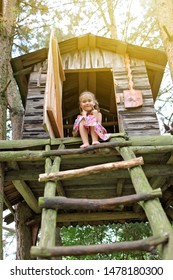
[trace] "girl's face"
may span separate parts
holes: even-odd
[[[94,101],[92,96],[91,95],[86,93],[86,94],[83,95],[80,99],[80,108],[85,111],[89,112],[93,110],[95,105],[95,101]]]

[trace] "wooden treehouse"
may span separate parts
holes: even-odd
[[[87,34],[58,43],[52,34],[50,41],[49,49],[43,49],[12,59],[12,66],[15,78],[18,85],[25,110],[21,140],[5,141],[0,141],[0,162],[4,162],[4,210],[9,208],[12,214],[4,218],[8,224],[11,220],[11,216],[15,214],[14,205],[20,202],[26,202],[32,211],[32,216],[25,224],[32,229],[42,228],[39,246],[35,246],[37,231],[33,230],[33,242],[30,253],[32,257],[47,258],[68,255],[79,255],[118,251],[139,250],[151,251],[158,246],[162,259],[173,259],[173,234],[171,225],[173,218],[173,137],[169,135],[161,136],[154,106],[154,102],[158,93],[167,60],[165,54],[160,51],[128,44],[120,41]],[[55,234],[58,227],[73,225],[95,225],[122,222],[137,222],[149,220],[153,234],[151,238],[134,242],[116,243],[104,245],[77,246],[73,247],[56,246]],[[78,98],[80,93],[86,89],[95,93],[103,116],[103,124],[107,131],[112,133],[109,141],[80,150],[81,137],[72,137],[72,127],[75,119],[79,112]]]

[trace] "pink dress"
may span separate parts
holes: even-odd
[[[110,133],[107,133],[106,129],[97,121],[95,116],[94,115],[90,115],[86,116],[78,115],[77,118],[74,123],[73,130],[73,135],[75,136],[79,135],[79,124],[84,118],[85,122],[84,125],[88,130],[88,134],[90,134],[90,127],[93,126],[94,126],[94,130],[95,132],[100,138],[101,139],[105,141],[109,139],[111,135]]]

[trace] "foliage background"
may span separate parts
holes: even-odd
[[[157,1],[151,0],[61,0],[57,1],[45,0],[23,0],[13,1],[15,4],[13,11],[15,15],[15,20],[13,23],[13,30],[10,36],[11,56],[13,57],[33,51],[44,47],[48,47],[50,33],[53,28],[59,41],[89,33],[110,38],[118,39],[133,44],[163,50],[163,44],[160,35],[155,6]],[[151,231],[148,223],[133,224],[117,224],[94,227],[89,226],[81,227],[71,227],[61,229],[61,236],[63,245],[84,244],[98,244],[119,241],[132,240],[145,238],[151,235]],[[167,66],[163,81],[155,106],[160,123],[161,131],[164,132],[162,125],[163,121],[168,124],[172,122],[172,108],[173,104],[172,83],[169,69]],[[109,255],[100,255],[89,257],[91,259],[143,259],[158,258],[157,252],[153,254],[149,254],[136,252],[137,253],[120,253]],[[8,237],[14,238],[14,232],[4,230],[4,244],[6,248],[12,240]],[[9,106],[9,119],[12,113],[12,107]],[[6,254],[5,259],[9,255],[8,250],[5,250]],[[4,5],[7,5],[8,0],[3,0]],[[8,133],[6,137],[12,137]],[[83,255],[80,259],[84,259]]]

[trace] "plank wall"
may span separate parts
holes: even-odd
[[[36,64],[35,65],[32,72],[31,71],[28,87],[28,93],[27,97],[25,113],[23,123],[23,131],[22,138],[25,139],[35,139],[40,138],[44,139],[49,137],[48,133],[44,130],[43,125],[43,113],[44,99],[47,71],[47,64],[45,61],[44,63],[40,63]]]
[[[131,67],[134,85],[134,89],[141,90],[143,97],[143,106],[135,109],[125,109],[123,101],[123,90],[128,90],[128,81],[127,72],[124,61],[124,56],[102,49],[88,47],[67,53],[62,54],[62,62],[63,68],[68,74],[69,80],[64,82],[68,84],[68,87],[64,86],[63,95],[68,100],[70,100],[70,112],[76,112],[78,109],[78,96],[81,90],[80,87],[82,83],[83,88],[84,78],[80,82],[81,73],[77,82],[77,88],[73,89],[74,81],[74,74],[70,75],[70,71],[80,72],[83,71],[100,71],[100,69],[112,69],[112,74],[116,85],[111,85],[115,87],[115,92],[120,102],[116,104],[117,108],[117,116],[116,116],[119,126],[119,132],[127,132],[129,136],[142,135],[159,135],[160,133],[159,126],[155,111],[154,106],[151,88],[147,74],[145,62],[139,59],[131,58]],[[26,108],[23,126],[23,138],[48,138],[48,133],[43,130],[43,111],[47,64],[46,63],[36,64],[30,76]],[[105,79],[93,79],[94,75],[87,75],[92,77],[88,83],[90,84],[91,88],[95,88],[98,101],[100,93],[100,100],[102,104],[110,104],[110,108],[105,107],[111,114],[112,106],[110,99],[113,92],[107,92],[103,93],[105,86]],[[63,118],[66,118],[65,114],[68,114],[68,108],[63,113]],[[65,92],[66,88],[69,91]]]

